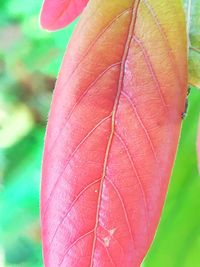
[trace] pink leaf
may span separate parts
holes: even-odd
[[[180,1],[170,0],[111,0],[91,0],[88,5],[76,29],[63,62],[57,82],[50,113],[45,144],[43,167],[41,202],[42,233],[45,267],[139,267],[151,244],[160,218],[175,157],[187,92],[187,42],[184,16]]]
[[[88,0],[44,0],[44,1],[41,13],[41,26],[46,29],[49,30],[54,31],[52,30],[57,30],[66,26],[74,20],[82,11],[87,4]]]

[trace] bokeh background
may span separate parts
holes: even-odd
[[[45,130],[54,84],[64,52],[77,21],[64,30],[53,33],[43,31],[40,27],[38,22],[41,0],[30,0],[26,1],[12,0],[0,1],[0,130],[0,267],[43,267],[42,260],[39,212],[39,200],[41,164]],[[184,120],[181,138],[178,152],[167,198],[160,225],[154,242],[145,260],[143,267],[200,267],[200,177],[198,173],[196,143],[198,120],[200,112],[200,91],[192,87],[189,97],[189,108],[187,116]]]

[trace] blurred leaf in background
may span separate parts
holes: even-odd
[[[197,153],[196,143],[198,128],[198,123],[200,112],[200,92],[196,89],[192,87],[189,99],[189,109],[188,114],[183,124],[181,137],[179,147],[167,198],[160,224],[157,233],[155,240],[146,258],[144,267],[155,267],[159,266],[168,267],[200,267],[200,182],[200,177],[198,172]]]
[[[29,0],[28,4],[17,0],[1,1],[0,22],[0,146],[0,267],[42,267],[41,243],[39,219],[39,204],[40,172],[45,129],[51,98],[56,76],[65,50],[77,21],[62,31],[48,33],[39,28],[39,14],[42,0]],[[198,119],[200,111],[200,93],[193,87],[189,99],[189,112],[184,122],[180,145],[163,215],[154,243],[148,254],[144,263],[144,267],[200,267],[200,180],[197,168],[196,142]]]
[[[0,132],[0,242],[0,267],[38,267],[43,266],[42,260],[39,215],[39,200],[40,178],[41,163],[45,129],[51,98],[56,76],[65,50],[70,38],[76,22],[72,24],[66,29],[62,31],[54,33],[49,33],[42,30],[39,25],[39,16],[42,0],[29,0],[27,4],[23,1],[11,0],[6,1],[1,1],[0,20]]]
[[[189,83],[194,86],[200,88],[200,1],[198,0],[184,0],[184,4],[186,12],[187,26],[188,31],[189,53]]]

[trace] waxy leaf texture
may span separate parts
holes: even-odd
[[[184,14],[180,0],[166,0],[91,0],[84,11],[68,48],[60,71],[55,90],[49,118],[45,144],[42,180],[41,206],[42,232],[45,267],[113,267],[139,267],[154,237],[164,202],[176,152],[187,93],[187,38]]]
[[[42,27],[49,30],[57,30],[64,27],[73,21],[82,11],[87,4],[88,0],[44,0],[44,1],[41,13],[41,19],[40,17]]]

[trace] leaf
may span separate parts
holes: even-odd
[[[42,8],[40,21],[43,28],[53,31],[53,30],[57,30],[66,26],[74,20],[82,11],[87,4],[88,0],[44,0],[43,6]]]
[[[72,266],[106,266],[130,266],[139,267],[154,237],[164,202],[177,147],[187,91],[187,51],[185,21],[180,1],[160,1],[146,0],[140,1],[122,0],[91,0],[78,24],[63,62],[55,89],[47,130],[43,164],[41,203],[42,233],[45,267]]]
[[[21,139],[18,143],[11,147],[3,150],[3,154],[5,157],[5,172],[2,173],[3,177],[0,196],[0,212],[1,216],[0,225],[0,247],[4,249],[1,252],[1,256],[5,254],[5,263],[0,256],[0,266],[33,266],[42,267],[42,259],[39,235],[39,220],[38,216],[39,210],[39,187],[38,185],[40,177],[41,153],[42,154],[44,130],[41,126],[34,128],[25,138]],[[2,161],[0,161],[0,165],[2,166]]]
[[[6,111],[8,110],[1,108],[1,110],[0,127],[1,127],[0,132],[0,148],[8,147],[11,146],[32,130],[32,129],[34,125],[33,116],[29,109],[28,109],[26,105],[19,105],[14,109],[10,109],[8,114]],[[1,102],[0,100],[1,106],[3,106]],[[15,131],[12,130],[15,129]]]
[[[185,2],[187,13],[188,35],[189,33],[189,84],[190,84],[198,88],[200,88],[200,4],[199,0],[185,0]]]

